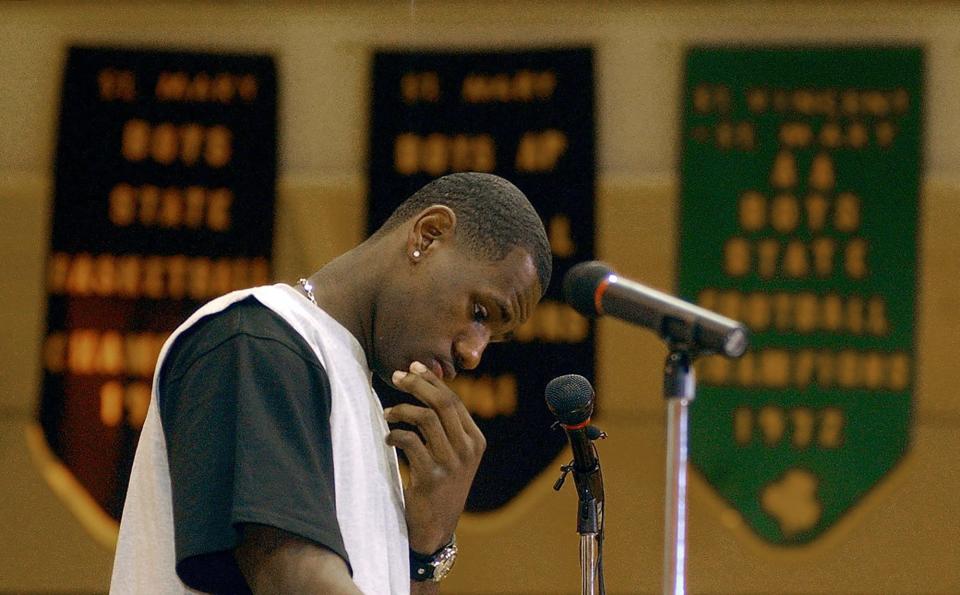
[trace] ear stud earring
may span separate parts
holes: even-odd
[[[422,255],[421,254],[420,250],[414,250],[412,254],[413,258],[418,258]]]

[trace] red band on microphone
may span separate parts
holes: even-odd
[[[609,276],[607,276],[599,283],[595,291],[594,298],[594,302],[596,313],[599,315],[605,315],[602,304],[602,299],[610,283]]]
[[[564,429],[569,430],[577,430],[582,429],[588,426],[591,422],[591,418],[588,418],[587,420],[579,424],[572,425],[568,425],[560,424]]]

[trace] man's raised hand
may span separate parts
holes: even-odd
[[[426,405],[399,404],[384,411],[387,422],[402,422],[416,427],[419,432],[400,429],[392,429],[386,439],[387,443],[403,450],[410,465],[409,485],[405,491],[406,515],[410,545],[414,551],[429,555],[447,543],[453,534],[474,477],[486,446],[486,440],[458,396],[420,362],[413,362],[408,372],[398,371],[393,373],[392,382],[400,390],[410,394]]]

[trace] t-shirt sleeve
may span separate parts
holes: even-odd
[[[215,592],[245,590],[245,583],[233,556],[242,524],[253,523],[272,526],[316,543],[340,555],[350,565],[337,521],[329,415],[332,402],[327,374],[303,339],[273,312],[245,305],[201,323],[168,357],[161,379],[160,409],[167,445],[173,496],[177,573],[189,587]]]

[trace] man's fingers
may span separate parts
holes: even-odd
[[[403,450],[412,469],[416,473],[428,472],[434,467],[433,458],[419,437],[414,431],[395,429],[390,431],[386,438],[386,443],[390,446]]]
[[[458,396],[454,393],[431,372],[418,362],[414,362],[411,366],[411,372],[394,371],[392,379],[395,386],[399,389],[410,394],[435,411],[454,448],[459,450],[464,446],[467,438],[470,434],[465,429],[461,413],[469,415]]]
[[[451,390],[425,366],[419,362],[412,362],[409,371],[394,371],[392,378],[393,383],[400,389],[411,394],[432,408],[443,405],[443,396]]]
[[[385,419],[389,422],[403,422],[417,427],[426,441],[426,446],[428,450],[438,462],[444,462],[452,460],[455,456],[449,439],[436,413],[429,408],[408,404],[398,404],[385,412]]]
[[[427,384],[437,389],[437,394],[438,399],[435,406],[434,401],[430,400],[430,394],[420,399],[436,410],[446,425],[448,421],[444,419],[445,415],[456,415],[460,427],[467,435],[466,444],[478,446],[478,453],[484,452],[486,447],[486,440],[467,408],[455,393],[427,367],[418,362],[413,362],[407,377],[414,376],[419,377]],[[443,395],[449,395],[449,400],[442,400]],[[452,418],[448,422],[452,424]]]
[[[409,371],[416,374],[438,389],[447,388],[446,384],[440,379],[436,375],[429,367],[418,361],[415,361],[410,364]]]

